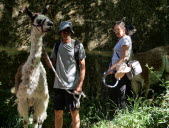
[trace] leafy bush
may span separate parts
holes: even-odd
[[[164,86],[166,90],[161,94],[160,95],[155,93],[153,97],[156,97],[154,98],[149,100],[141,97],[137,97],[136,99],[130,98],[128,99],[130,104],[126,109],[122,110],[117,109],[116,114],[112,120],[111,121],[103,119],[98,122],[93,124],[92,127],[93,128],[112,128],[110,127],[117,128],[168,128],[169,126],[169,81],[166,81],[162,80],[153,72],[153,68],[149,68],[148,65],[146,65],[149,70],[162,82],[161,86]]]
[[[111,120],[113,121],[104,120],[99,122],[95,124],[93,124],[92,128],[111,128],[109,127],[118,128],[167,128],[168,125],[169,127],[169,109],[165,107],[157,107],[153,105],[149,105],[149,101],[148,103],[147,100],[144,100],[141,98],[136,99],[138,100],[134,100],[134,106],[130,106],[124,110],[117,110],[116,113],[118,114],[113,117],[115,118]]]
[[[6,88],[13,87],[14,85],[14,78],[17,71],[17,69],[21,63],[23,63],[26,59],[28,53],[26,52],[20,52],[14,55],[10,55],[5,51],[1,51],[0,54],[0,60],[3,60],[1,61],[0,62],[0,79],[4,86],[2,87]]]
[[[1,109],[0,114],[1,120],[0,127],[5,128],[20,128],[20,124],[22,123],[21,120],[21,118],[19,117],[15,103],[15,97],[11,94],[9,89],[5,89],[1,87],[3,87],[2,85],[0,88],[0,95],[1,93],[0,99],[1,103],[0,101],[0,111]]]

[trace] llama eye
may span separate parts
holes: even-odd
[[[37,24],[41,24],[42,22],[42,20],[41,19],[37,19],[36,23],[37,21]]]

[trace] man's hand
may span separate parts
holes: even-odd
[[[76,92],[77,94],[82,92],[82,86],[78,85],[76,89],[74,90],[75,94]]]

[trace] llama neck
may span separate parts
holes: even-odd
[[[40,63],[40,61],[42,53],[42,40],[43,34],[35,28],[32,28],[30,40],[31,40],[31,44],[30,55],[29,54],[28,60],[31,64],[36,65]]]

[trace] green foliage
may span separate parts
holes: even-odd
[[[164,79],[160,79],[160,78],[153,70],[154,68],[153,67],[149,67],[147,63],[146,66],[151,73],[161,82],[159,85],[160,86],[164,87],[165,88],[165,92],[163,92],[160,96],[160,98],[158,95],[157,99],[159,100],[156,101],[158,105],[159,103],[162,104],[164,105],[162,106],[169,107],[169,103],[168,105],[169,101],[169,81],[165,81]]]
[[[113,109],[114,105],[110,100],[106,100],[106,99],[102,101],[102,100],[94,98],[90,98],[86,99],[83,99],[81,104],[82,104],[80,111],[81,115],[81,127],[84,128],[90,128],[92,125],[94,123],[104,119],[110,119],[110,117],[113,117],[114,110]]]
[[[157,79],[158,79],[163,83],[160,85],[165,86],[166,90],[161,94],[154,94],[154,96],[157,95],[156,97],[148,100],[140,97],[135,98],[137,99],[129,98],[129,104],[130,104],[126,109],[122,110],[118,110],[117,109],[116,114],[114,117],[111,121],[107,120],[106,121],[104,117],[103,120],[102,120],[92,125],[92,128],[111,128],[109,127],[118,128],[167,128],[169,125],[169,101],[169,81],[164,82],[166,81],[160,79],[157,74],[155,74],[152,67],[150,68],[147,64],[146,66],[151,72],[151,73],[155,75]]]
[[[25,13],[22,13],[21,11],[25,5],[30,5],[29,8],[35,12],[39,12],[49,3],[50,7],[47,15],[54,21],[55,27],[54,32],[46,36],[44,40],[48,47],[52,47],[54,43],[54,40],[59,38],[57,32],[59,23],[64,20],[69,20],[73,22],[74,26],[75,34],[75,38],[76,38],[84,43],[85,47],[91,50],[97,48],[100,50],[108,50],[112,49],[112,45],[115,44],[116,40],[115,36],[113,33],[112,28],[116,20],[120,20],[125,17],[125,22],[128,24],[133,24],[137,29],[137,33],[133,37],[133,47],[136,52],[143,51],[159,46],[168,44],[169,40],[169,35],[168,37],[169,29],[169,20],[168,5],[167,0],[158,1],[134,0],[112,0],[87,0],[89,1],[80,0],[76,1],[72,0],[68,1],[60,0],[61,1],[53,0],[40,0],[18,1],[15,0],[11,1],[7,0],[2,0],[1,4],[0,19],[0,25],[1,37],[0,39],[1,45],[10,46],[29,45],[30,28],[29,20]]]
[[[144,101],[140,98],[134,102],[134,106],[130,108],[132,109],[131,110],[127,109],[123,111],[120,111],[116,112],[119,113],[115,117],[112,122],[118,126],[120,126],[126,128],[148,128],[146,127],[155,128],[162,128],[166,126],[168,124],[161,125],[160,127],[159,120],[163,120],[163,118],[167,112],[167,109],[165,108],[161,108],[153,106],[151,108],[148,103]]]
[[[129,99],[130,103],[129,107],[124,110],[118,110],[111,100],[113,94],[110,89],[104,86],[102,82],[102,73],[107,70],[110,58],[110,53],[94,52],[87,52],[86,65],[86,76],[84,84],[84,91],[87,96],[87,98],[82,99],[81,102],[80,114],[81,116],[81,128],[134,128],[165,128],[169,123],[169,88],[169,81],[164,82],[166,89],[164,93],[157,96],[157,93],[155,99],[150,99],[154,101],[152,101],[145,99],[141,98],[133,99]],[[10,94],[10,90],[14,85],[14,76],[16,72],[19,65],[25,61],[29,53],[24,52],[20,52],[10,56],[7,52],[3,51],[0,54],[0,59],[4,61],[0,61],[0,80],[3,85],[0,88],[0,95],[1,93],[0,102],[0,110],[4,111],[0,111],[1,121],[0,127],[11,128],[12,127],[18,128],[22,127],[22,118],[19,117],[16,106],[15,101],[16,97]],[[43,125],[44,128],[53,128],[54,126],[53,98],[53,83],[54,75],[52,71],[45,66],[47,72],[48,84],[49,84],[50,100],[49,105],[47,111],[48,116]],[[71,118],[70,113],[66,111],[64,114],[64,127],[67,128],[71,125]],[[45,64],[43,59],[42,57],[43,64]]]
[[[11,95],[10,90],[8,89],[1,88],[3,87],[1,85],[0,90],[0,95],[1,93],[0,99],[1,103],[0,101],[0,116],[2,117],[1,120],[0,127],[11,128],[11,127],[14,128],[20,128],[21,122],[21,118],[19,118],[18,112],[15,110],[17,110],[15,102],[15,97]]]
[[[160,85],[165,87],[165,83],[164,79],[161,79],[153,70],[154,68],[153,67],[149,67],[147,63],[145,66],[147,67],[151,74],[152,74],[162,83]]]
[[[17,69],[21,63],[24,63],[22,62],[26,61],[27,54],[26,52],[22,52],[18,53],[13,56],[9,55],[6,51],[1,51],[0,54],[0,60],[2,60],[4,61],[0,61],[0,79],[4,86],[2,87],[6,88],[13,87],[14,85],[14,78],[17,71]]]
[[[130,106],[127,108],[123,110],[117,110],[116,112],[117,114],[112,121],[104,120],[99,122],[95,124],[94,123],[92,128],[111,128],[109,127],[118,128],[164,128],[168,126],[169,124],[169,111],[167,107],[157,107],[152,104],[150,106],[149,103],[147,100],[143,100],[142,98],[138,98],[137,100],[129,99],[134,101],[134,106]]]

